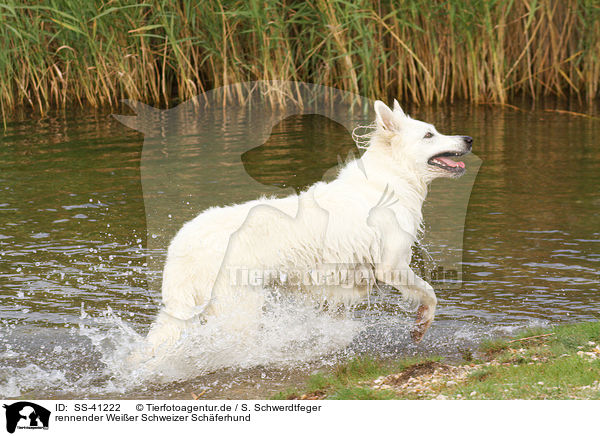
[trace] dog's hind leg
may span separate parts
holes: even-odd
[[[191,320],[185,320],[177,318],[171,315],[163,308],[159,313],[150,330],[146,338],[146,342],[149,347],[150,355],[158,355],[160,351],[168,349],[176,344],[179,340],[182,334],[188,326]]]
[[[210,268],[193,268],[194,260],[186,256],[169,256],[163,273],[162,294],[162,307],[146,338],[146,351],[151,357],[163,354],[177,343],[182,335],[204,311],[209,303],[211,298],[212,285],[217,274],[213,273]]]

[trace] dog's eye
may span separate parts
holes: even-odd
[[[429,138],[433,137],[433,133],[429,132],[427,132],[424,136],[425,139],[429,139]]]

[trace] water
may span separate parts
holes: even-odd
[[[474,151],[483,162],[472,190],[466,216],[463,245],[425,238],[422,251],[435,258],[449,251],[461,258],[462,286],[435,287],[440,303],[434,324],[421,345],[411,344],[407,331],[414,315],[393,290],[380,290],[371,301],[344,315],[317,312],[296,302],[274,304],[264,319],[260,335],[246,342],[220,334],[218,326],[200,328],[188,341],[178,361],[152,367],[128,367],[126,357],[146,333],[158,309],[161,298],[153,282],[159,282],[164,254],[148,237],[140,170],[143,135],[122,125],[106,113],[80,111],[44,118],[15,116],[0,141],[0,397],[91,398],[191,398],[191,392],[210,398],[253,398],[267,396],[297,382],[316,369],[334,364],[357,354],[370,353],[384,358],[421,354],[441,354],[453,357],[487,337],[509,333],[524,327],[598,319],[600,310],[600,161],[600,120],[555,111],[556,107],[598,116],[597,108],[560,107],[551,101],[520,109],[480,106],[413,108],[411,115],[434,123],[442,133],[468,134],[474,138]],[[262,149],[249,151],[241,157],[245,169],[258,182],[297,190],[315,181],[353,146],[348,133],[340,126],[318,116],[295,117],[278,126]],[[198,186],[194,178],[179,178],[177,190],[196,193],[184,211],[172,210],[175,227],[201,210],[204,202],[229,202],[219,184]],[[208,156],[192,146],[185,159],[199,158],[216,169],[230,158],[241,158],[226,147]],[[435,182],[425,212],[427,223],[434,221],[432,204],[443,201],[455,181]],[[225,143],[239,141],[240,131],[223,136]],[[416,262],[428,256],[417,253]]]

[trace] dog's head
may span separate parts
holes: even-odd
[[[377,127],[374,138],[378,144],[400,168],[409,167],[421,180],[430,181],[438,177],[461,177],[465,172],[465,164],[461,161],[456,161],[451,158],[464,155],[470,152],[472,147],[472,138],[467,136],[448,136],[440,134],[433,125],[413,119],[405,114],[396,100],[394,100],[394,110],[390,109],[387,105],[380,101],[375,102],[376,121]]]

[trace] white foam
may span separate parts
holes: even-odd
[[[30,364],[24,367],[18,367],[4,368],[2,370],[4,382],[0,382],[0,397],[10,398],[20,396],[24,392],[31,391],[38,392],[46,389],[64,385],[67,383],[65,376],[65,372],[61,370],[47,370],[35,364]]]
[[[191,379],[224,368],[246,369],[261,365],[282,368],[312,361],[347,347],[363,326],[361,322],[319,310],[310,304],[299,304],[296,299],[273,306],[263,316],[257,330],[240,335],[232,335],[215,320],[204,324],[199,322],[188,329],[176,345],[159,356],[140,361],[130,357],[144,348],[145,342],[142,336],[109,309],[100,317],[91,319],[92,323],[79,327],[79,334],[90,340],[94,351],[100,354],[100,359],[104,366],[104,372],[109,381],[104,386],[105,390],[123,391],[152,382],[166,382]]]

